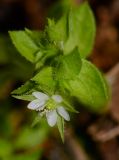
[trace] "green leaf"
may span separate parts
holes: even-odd
[[[64,53],[66,54],[70,52],[77,46],[78,46],[82,59],[83,58],[87,57],[91,52],[94,43],[95,33],[95,23],[93,14],[87,2],[85,2],[79,6],[75,6],[70,9],[69,16],[69,37],[66,43],[64,50],[65,51]]]
[[[60,135],[63,142],[64,142],[64,119],[62,117],[58,116],[57,124]]]
[[[61,62],[61,63],[58,69],[58,73],[59,81],[63,79],[65,80],[68,79],[66,80],[71,79],[69,80],[74,79],[78,76],[78,75],[80,71],[81,67],[81,60],[80,55],[78,49],[79,48],[75,48],[71,53],[67,55],[62,57]]]
[[[88,107],[88,109],[93,111],[98,112],[106,109],[105,108],[105,107],[109,99],[109,94],[107,85],[105,80],[102,75],[94,65],[89,62],[85,60],[82,60],[82,67],[79,75],[77,79],[69,81],[69,85],[68,85],[71,95],[76,97],[81,103]]]
[[[52,67],[46,67],[44,68],[31,79],[33,81],[37,84],[39,89],[51,95],[54,93],[55,87],[55,82],[53,78],[53,74]]]
[[[36,46],[43,47],[42,45],[42,41],[45,37],[45,35],[43,31],[30,30],[30,29],[25,28],[25,31],[32,40],[33,38],[33,41],[38,45]]]
[[[81,67],[81,60],[80,55],[78,49],[79,48],[75,48],[71,53],[66,56],[63,57],[63,63],[65,71],[65,74],[67,74],[69,80],[70,79],[74,78],[79,74]]]
[[[12,96],[18,99],[26,100],[30,101],[34,100],[34,97],[31,95],[35,88],[36,84],[32,81],[29,81],[27,82],[23,85],[17,89],[13,91],[12,90],[12,94],[11,92]]]
[[[23,85],[17,89],[12,92],[12,96],[18,99],[20,99],[30,101],[34,100],[34,96],[32,96],[32,93],[35,91],[42,91],[48,93],[50,95],[52,95],[54,93],[55,87],[55,82],[53,78],[52,69],[51,67],[47,67],[43,69],[38,73],[29,81],[27,82]]]
[[[66,42],[67,36],[67,14],[64,14],[56,24],[53,20],[48,19],[50,20],[48,20],[48,25],[47,30],[46,28],[50,41],[55,43],[60,47],[58,48],[63,49],[64,45],[65,40]]]
[[[63,99],[63,104],[68,111],[75,113],[80,113],[73,107],[75,106],[73,106],[67,101]]]
[[[22,56],[24,56],[28,61],[33,62],[35,61],[35,57],[34,55],[37,51],[38,53],[39,48],[33,40],[27,33],[28,32],[22,31],[10,31],[9,33],[13,43]]]

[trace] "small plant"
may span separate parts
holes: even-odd
[[[93,15],[88,3],[84,3],[79,6],[70,6],[57,22],[51,19],[48,19],[48,23],[43,31],[32,31],[28,29],[21,31],[10,31],[9,33],[13,43],[21,55],[25,57],[29,61],[34,64],[34,74],[32,78],[19,88],[13,91],[12,95],[16,98],[29,101],[28,108],[32,110],[36,110],[38,113],[38,117],[46,116],[49,125],[52,126],[57,125],[63,141],[64,139],[63,135],[64,133],[64,120],[69,121],[70,119],[70,112],[78,113],[79,109],[74,107],[74,103],[75,99],[86,107],[90,110],[96,112],[100,112],[106,108],[103,107],[107,104],[109,97],[107,84],[106,84],[105,80],[100,72],[93,64],[86,60],[86,57],[90,54],[93,47],[94,40],[95,36],[95,23]]]

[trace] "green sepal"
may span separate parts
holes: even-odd
[[[62,117],[58,116],[57,120],[57,124],[60,135],[63,143],[64,143],[64,119]]]
[[[79,113],[79,111],[77,111],[73,105],[72,105],[67,101],[63,99],[63,104],[68,111],[75,113]]]
[[[33,127],[37,124],[39,123],[42,118],[39,114],[38,114],[33,121],[31,126]]]

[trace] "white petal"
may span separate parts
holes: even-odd
[[[57,108],[57,110],[60,116],[62,116],[65,120],[70,121],[70,117],[68,113],[64,108],[64,107],[61,106]]]
[[[43,109],[45,102],[46,101],[41,101],[38,99],[36,99],[32,101],[28,104],[27,108],[28,107],[29,109],[36,110],[40,108]]]
[[[44,100],[48,100],[49,98],[47,95],[41,92],[33,92],[32,95],[36,97],[36,98],[44,101]]]
[[[53,95],[52,98],[55,102],[60,103],[64,100],[63,99],[60,95]]]
[[[52,127],[56,124],[57,120],[57,115],[56,110],[52,110],[54,111],[51,111],[47,113],[46,112],[46,117],[49,125]]]

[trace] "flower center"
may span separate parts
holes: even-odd
[[[51,98],[47,101],[46,108],[48,110],[52,110],[56,109],[56,107],[57,103],[52,99]]]

